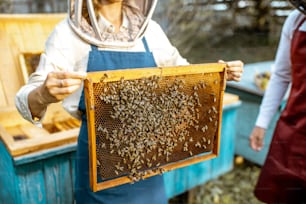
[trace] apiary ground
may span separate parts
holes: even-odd
[[[247,161],[240,157],[236,157],[233,170],[215,179],[210,180],[206,183],[191,190],[181,195],[175,197],[170,200],[168,204],[263,204],[255,198],[253,194],[253,190],[257,180],[261,168],[257,165]]]

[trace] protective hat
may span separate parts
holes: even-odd
[[[289,1],[293,6],[304,14],[306,15],[306,0],[289,0]]]
[[[143,36],[149,21],[152,17],[154,10],[156,6],[157,0],[123,0],[123,3],[127,5],[131,8],[138,12],[143,16],[140,28],[136,35],[128,42],[106,42],[102,40],[102,34],[100,29],[98,25],[98,16],[95,12],[94,4],[93,0],[68,0],[68,7],[69,23],[73,31],[81,38],[87,42],[91,44],[95,45],[99,47],[110,47],[115,48],[130,47],[134,45],[137,39],[141,38]]]

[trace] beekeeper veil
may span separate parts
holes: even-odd
[[[130,47],[134,45],[137,39],[141,38],[143,36],[149,21],[152,17],[157,1],[158,0],[123,0],[124,7],[129,8],[128,10],[137,16],[142,16],[137,21],[137,29],[134,29],[135,32],[130,40],[126,42],[106,42],[103,38],[103,31],[100,29],[98,21],[99,21],[99,16],[95,9],[95,4],[100,0],[69,0],[68,5],[69,23],[71,27],[78,36],[87,42],[91,44],[95,45],[99,47],[114,47],[112,48],[121,47]]]

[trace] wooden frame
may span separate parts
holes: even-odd
[[[165,171],[169,171],[190,165],[217,157],[219,153],[220,143],[220,132],[222,116],[222,107],[225,84],[225,65],[218,63],[213,63],[209,64],[203,64],[184,66],[173,67],[157,68],[129,69],[125,70],[105,71],[88,73],[87,79],[85,80],[84,87],[86,102],[86,110],[88,125],[88,134],[90,170],[90,185],[93,192],[113,187],[123,184],[130,183],[131,179],[127,176],[123,176],[101,182],[98,182],[97,171],[97,158],[96,151],[97,151],[95,121],[95,103],[93,97],[93,83],[100,83],[102,77],[106,75],[108,76],[103,81],[104,83],[118,81],[124,76],[124,80],[132,80],[152,76],[174,76],[194,74],[213,73],[220,73],[221,82],[216,86],[220,86],[219,110],[218,118],[217,137],[216,141],[213,145],[212,151],[205,154],[190,156],[190,158],[161,166]],[[151,171],[143,177],[146,178],[159,174]]]
[[[23,78],[25,84],[28,80],[30,75],[34,72],[35,72],[36,68],[35,66],[34,68],[32,64],[28,64],[29,60],[29,58],[34,57],[40,57],[40,56],[42,52],[38,52],[40,51],[36,52],[24,52],[20,53],[19,58],[20,65]]]

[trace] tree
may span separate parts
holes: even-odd
[[[153,18],[160,23],[163,28],[174,45],[179,48],[183,55],[189,52],[192,47],[196,44],[198,39],[205,40],[210,40],[210,43],[218,41],[225,36],[233,33],[233,22],[234,14],[231,8],[231,4],[236,1],[227,1],[227,7],[222,11],[218,11],[218,2],[215,0],[168,0],[166,1],[159,1],[155,14]]]

